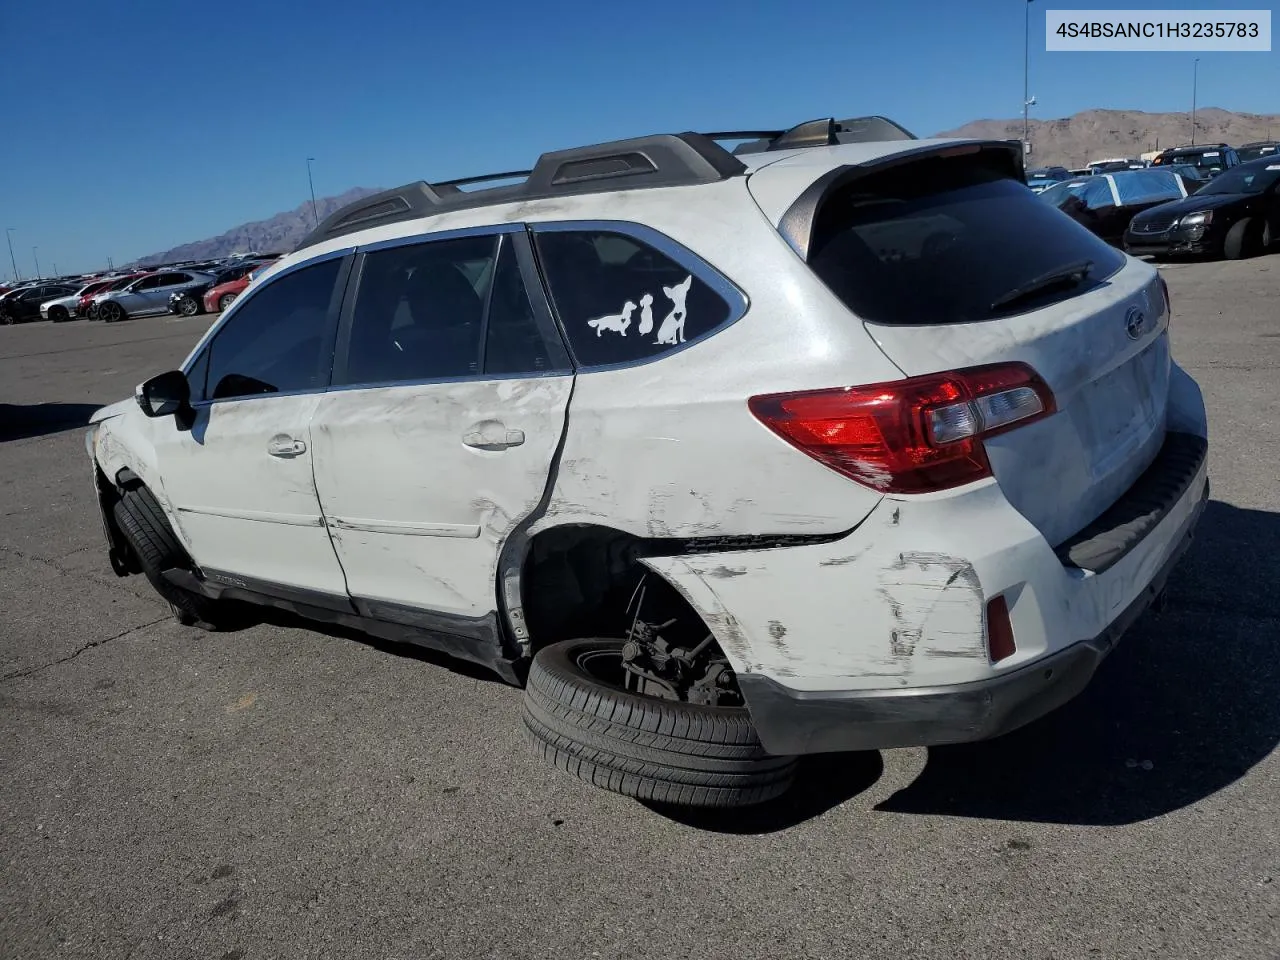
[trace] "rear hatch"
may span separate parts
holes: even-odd
[[[1020,181],[1016,155],[997,145],[934,149],[881,169],[863,166],[833,178],[820,198],[808,191],[808,238],[798,244],[813,269],[863,323],[883,352],[909,377],[993,363],[1020,362],[1030,365],[1052,389],[1056,413],[984,440],[992,471],[1008,500],[1055,546],[1082,529],[1116,501],[1151,463],[1163,442],[1170,366],[1167,297],[1156,270],[1108,246],[1068,216],[1041,202]],[[779,226],[796,247],[794,219]]]

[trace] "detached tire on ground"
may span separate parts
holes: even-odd
[[[146,487],[139,487],[125,492],[113,508],[114,519],[133,551],[143,572],[153,587],[170,605],[176,619],[185,625],[196,625],[206,629],[216,629],[227,621],[226,611],[217,601],[182,589],[164,579],[163,572],[177,568],[190,569],[192,561],[176,538],[162,509],[151,492]]]
[[[524,696],[523,719],[543,759],[591,784],[637,799],[687,806],[734,807],[762,803],[784,794],[794,780],[797,758],[771,756],[762,749],[746,708],[699,705],[632,694],[598,678],[612,671],[613,661],[620,677],[623,640],[581,639],[557,643],[540,650],[532,662]]]

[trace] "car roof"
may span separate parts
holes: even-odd
[[[686,202],[684,191],[695,185],[708,190],[742,191],[749,180],[753,199],[775,224],[804,190],[820,177],[837,168],[872,165],[918,153],[936,153],[939,147],[1012,149],[1010,142],[951,138],[917,139],[902,131],[903,139],[845,143],[802,141],[790,147],[784,137],[821,123],[838,126],[852,122],[824,120],[806,123],[777,135],[768,149],[732,154],[714,144],[713,138],[729,139],[727,134],[662,135],[583,148],[597,153],[580,159],[574,150],[542,155],[539,164],[602,161],[614,166],[616,154],[632,154],[657,147],[686,155],[673,161],[683,177],[668,174],[668,181],[648,185],[624,171],[598,174],[591,190],[571,189],[559,195],[536,192],[555,180],[557,170],[544,170],[533,191],[512,190],[506,186],[477,191],[481,196],[469,201],[437,203],[437,199],[454,195],[439,188],[466,184],[466,180],[433,185],[421,182],[368,197],[334,213],[291,253],[274,264],[281,267],[328,253],[420,234],[521,222],[618,219],[619,198],[626,197],[628,204]],[[724,156],[711,155],[715,163],[703,163],[708,144]],[[347,230],[343,219],[370,225]],[[381,210],[391,213],[379,224]],[[616,160],[617,167],[634,160]]]

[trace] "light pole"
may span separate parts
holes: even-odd
[[[14,281],[17,282],[21,279],[17,266],[12,244],[12,233],[16,229],[11,227],[6,229],[6,234],[11,260],[11,264],[13,269]]]
[[[33,246],[32,249],[33,258],[35,265],[35,279],[41,279],[41,271],[39,266],[37,252],[39,246]]]
[[[313,217],[316,225],[318,225],[318,214],[315,197],[311,164],[314,162],[315,158],[308,157],[307,162],[308,177],[311,199],[311,203],[313,211]]]
[[[1023,129],[1022,138],[1024,155],[1029,134],[1029,107],[1031,103],[1029,92],[1029,39],[1030,7],[1033,0],[1026,0],[1025,7],[1024,42],[1024,90]]]
[[[1196,120],[1196,108],[1198,81],[1198,64],[1201,58],[1195,58],[1193,64],[1193,92],[1191,116],[1191,136],[1190,145],[1195,146]]]

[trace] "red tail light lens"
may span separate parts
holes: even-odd
[[[1055,410],[1052,393],[1036,372],[1022,362],[984,366],[866,386],[757,396],[749,399],[749,409],[762,423],[802,451],[861,484],[884,492],[916,493],[947,489],[991,476],[991,470],[982,439],[1051,414]]]

